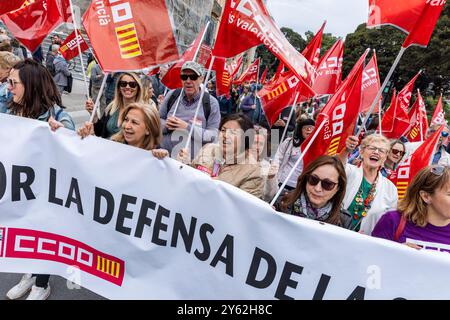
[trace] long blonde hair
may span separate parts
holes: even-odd
[[[135,97],[135,101],[133,101],[138,103],[143,102],[143,91],[142,84],[139,77],[134,73],[128,72],[123,72],[117,80],[115,88],[115,93],[114,98],[110,104],[108,105],[107,110],[109,110],[109,114],[112,116],[117,110],[121,110],[125,107],[124,102],[123,96],[120,90],[119,83],[124,76],[127,75],[133,78],[137,83],[138,84],[137,89],[137,93]]]
[[[154,107],[140,102],[136,102],[128,105],[122,114],[121,120],[122,124],[121,130],[116,134],[112,136],[111,140],[122,143],[125,143],[124,133],[124,122],[126,117],[130,110],[135,109],[139,110],[143,113],[144,117],[144,121],[146,129],[149,133],[145,138],[143,142],[142,149],[149,150],[155,149],[160,144],[162,137],[162,132],[160,124],[160,119],[158,110]]]
[[[398,209],[406,219],[421,227],[425,227],[427,224],[427,214],[428,212],[427,205],[420,195],[420,191],[424,191],[429,194],[433,194],[437,190],[443,188],[446,184],[450,182],[450,168],[441,166],[430,166],[421,170],[414,178],[408,187],[404,198],[398,202]],[[442,174],[437,174],[433,172],[438,168],[442,169]]]

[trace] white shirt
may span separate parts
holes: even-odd
[[[362,218],[360,229],[364,234],[370,235],[376,224],[383,214],[390,209],[396,209],[397,207],[398,195],[396,186],[389,180],[380,174],[379,176],[376,188],[375,196],[372,202],[371,207],[368,211],[366,217]],[[347,177],[347,184],[345,196],[343,202],[343,208],[348,210],[360,187],[363,180],[363,168],[352,165],[347,163],[345,168]]]

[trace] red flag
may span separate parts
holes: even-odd
[[[372,104],[381,86],[379,77],[377,61],[375,53],[374,54],[369,62],[366,66],[363,72],[362,89],[362,96],[361,107],[360,112],[365,112],[369,111]],[[378,104],[374,108],[373,113],[378,113],[381,102],[381,97]]]
[[[407,115],[408,111],[411,97],[415,82],[419,76],[421,72],[420,70],[419,73],[412,79],[410,81],[403,89],[399,92],[398,97],[399,106],[404,110]]]
[[[434,111],[431,121],[430,126],[432,126],[436,124],[444,124],[446,123],[445,116],[443,109],[442,98],[442,94],[441,94],[438,102]]]
[[[398,192],[398,198],[401,199],[403,198],[406,192],[408,186],[412,180],[420,170],[427,166],[431,164],[434,154],[435,149],[441,135],[444,126],[441,126],[436,132],[423,142],[419,148],[409,157],[403,162],[399,166],[396,171],[391,174],[388,178],[396,185]]]
[[[79,41],[80,45],[81,52],[83,52],[89,49],[89,47],[82,36],[79,30],[78,33],[78,38],[77,36],[78,42],[75,38],[75,31],[73,31],[65,40],[61,45],[59,51],[62,55],[66,61],[69,61],[78,55],[79,55],[78,46],[77,44]]]
[[[270,83],[274,83],[278,82],[278,80],[280,76],[283,72],[284,68],[284,62],[283,64],[280,60],[276,71],[274,75],[270,81],[268,82]]]
[[[25,0],[1,0],[0,3],[0,15],[2,15],[13,11],[18,9],[24,4]]]
[[[394,89],[392,97],[390,106],[385,113],[382,119],[382,134],[390,139],[398,139],[408,129],[410,124],[408,114],[404,109],[400,107],[400,102]]]
[[[303,50],[302,55],[310,62],[314,69],[317,69],[320,59],[320,55],[322,43],[323,31],[326,24],[326,20],[320,29],[316,34],[311,40],[305,49]]]
[[[330,94],[334,94],[336,90],[341,83],[342,66],[343,58],[344,47],[344,43],[340,38],[320,60],[318,71],[317,69],[317,76],[314,82],[313,86],[313,90],[319,95]]]
[[[114,71],[139,70],[151,66],[168,63],[180,59],[166,5],[164,0],[138,0],[126,2],[122,0],[116,1],[92,1],[83,18],[83,24],[103,71]]]
[[[411,127],[409,131],[405,136],[409,142],[416,142],[421,141],[425,138],[428,127],[427,116],[426,114],[425,103],[419,91],[418,90],[418,95],[416,100],[411,110],[414,110],[412,115],[410,119],[410,123]]]
[[[242,56],[237,59],[239,60],[233,60],[228,64],[225,67],[228,72],[229,72],[231,80],[232,79],[234,79],[242,64],[243,60],[243,56]]]
[[[281,111],[292,103],[301,83],[294,73],[289,71],[284,73],[278,78],[277,82],[266,85],[258,92],[263,110],[268,121],[271,127],[276,122]]]
[[[71,16],[69,3],[65,0],[38,0],[24,4],[20,9],[3,15],[1,19],[10,32],[26,47],[32,52],[34,52],[42,42],[47,35],[64,22],[69,22]]]
[[[266,79],[268,70],[268,67],[266,66],[264,71],[263,72],[262,77],[261,75],[260,83],[264,85],[266,83]]]
[[[216,90],[217,96],[221,96],[225,94],[228,99],[230,96],[231,80],[230,73],[226,69],[225,65],[226,63],[226,59],[224,58],[216,57],[214,61],[213,67],[213,71],[214,69],[216,73]]]
[[[333,155],[337,154],[345,145],[345,141],[348,136],[353,134],[355,127],[361,100],[361,91],[363,64],[368,53],[368,49],[357,62],[348,76],[318,116],[316,122],[316,128],[301,146],[302,152],[319,128],[321,129],[309,149],[304,156],[303,161],[305,167],[313,160],[319,156],[324,154]],[[326,124],[320,128],[321,123]]]
[[[258,78],[258,72],[259,68],[260,60],[258,57],[247,69],[246,71],[242,73],[238,79],[233,82],[238,85],[245,82],[257,82]]]
[[[238,54],[258,45],[263,44],[281,61],[285,63],[287,67],[295,73],[298,78],[310,85],[314,78],[314,70],[311,65],[288,41],[284,35],[275,24],[267,10],[262,0],[228,0],[225,5],[224,12],[221,21],[213,53],[214,56],[227,57],[232,57]]]
[[[198,48],[201,47],[201,43],[204,31],[204,28],[198,35],[194,41],[186,50],[180,60],[173,65],[171,67],[164,76],[161,81],[164,85],[170,89],[182,88],[182,82],[180,77],[182,65],[187,61],[191,61],[194,59],[195,53],[197,49],[199,50],[199,57],[201,49]],[[202,58],[203,60],[206,56]]]
[[[408,36],[402,46],[406,48],[412,45],[427,46],[432,34],[438,19],[445,4],[446,0],[404,0],[400,1],[384,0],[369,0],[370,12],[367,27],[374,27],[384,25],[392,25],[407,33]]]

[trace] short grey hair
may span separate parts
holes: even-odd
[[[51,51],[53,52],[57,52],[59,50],[60,46],[57,44],[53,44],[51,47]]]

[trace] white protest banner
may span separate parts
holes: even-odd
[[[227,184],[210,179],[207,175],[169,159],[157,160],[147,151],[92,137],[82,140],[73,132],[63,129],[51,133],[46,123],[0,114],[0,272],[25,272],[57,274],[69,278],[67,270],[80,269],[79,284],[105,297],[113,299],[362,299],[450,299],[450,289],[444,284],[449,283],[450,256],[446,253],[412,249],[402,245],[348,231],[337,227],[274,212],[269,205]]]

